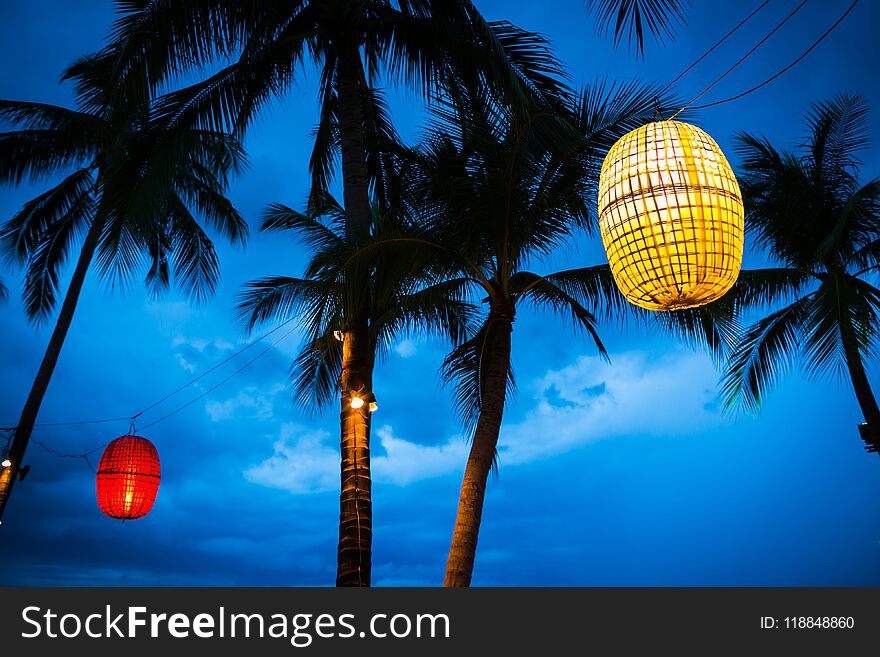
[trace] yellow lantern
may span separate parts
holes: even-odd
[[[733,286],[740,271],[743,248],[743,205],[739,187],[731,167],[715,141],[700,128],[677,121],[651,122],[627,134],[615,143],[604,160],[599,181],[599,223],[603,243],[616,284],[630,303],[651,310],[671,310],[695,307],[717,300]]]

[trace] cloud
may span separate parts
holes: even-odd
[[[400,485],[445,474],[463,469],[469,449],[468,444],[459,436],[454,437],[442,445],[429,446],[419,444],[395,437],[390,426],[385,425],[379,428],[376,433],[386,454],[372,459],[375,481],[385,481]]]
[[[339,449],[331,445],[330,434],[324,431],[311,431],[294,424],[284,424],[280,437],[273,445],[273,455],[245,471],[245,477],[254,483],[299,494],[323,492],[337,489],[339,484]],[[373,479],[378,482],[403,485],[462,469],[466,460],[468,445],[459,438],[439,446],[426,446],[400,439],[394,436],[392,428],[386,425],[375,430],[374,437],[385,451],[385,455],[373,457],[371,465]]]
[[[235,397],[222,401],[208,401],[204,406],[212,422],[217,422],[243,416],[260,420],[268,420],[274,418],[274,406],[275,398],[286,389],[284,384],[278,383],[263,391],[256,386],[249,386],[239,391]],[[238,413],[243,410],[251,411],[245,414]]]
[[[712,404],[716,375],[706,357],[691,352],[677,351],[658,359],[644,352],[629,352],[616,357],[612,366],[596,357],[581,357],[565,368],[549,371],[530,385],[533,405],[521,421],[504,423],[498,448],[502,465],[523,464],[569,451],[589,442],[611,437],[643,435],[663,436],[683,434],[716,426],[726,421]],[[272,456],[246,472],[247,478],[256,483],[297,493],[308,493],[334,490],[338,485],[338,449],[329,442],[328,432],[310,432],[296,425],[283,425]],[[396,436],[391,425],[382,425],[374,430],[373,442],[380,444],[385,454],[371,459],[374,481],[404,486],[418,481],[463,471],[470,445],[459,434],[439,445],[424,445]]]
[[[609,437],[641,435],[663,436],[684,434],[726,422],[714,404],[717,375],[706,357],[697,353],[678,350],[660,357],[642,352],[628,352],[615,356],[611,365],[596,357],[584,356],[565,368],[548,372],[529,387],[533,394],[534,405],[520,422],[503,425],[499,448],[503,464],[522,463],[563,452],[591,441]]]
[[[417,352],[417,348],[415,344],[412,340],[403,340],[394,347],[394,351],[401,357],[405,359],[413,357]]]
[[[338,448],[330,445],[330,435],[326,431],[310,430],[294,423],[286,423],[282,426],[279,439],[273,445],[274,454],[258,464],[247,469],[244,474],[246,479],[254,483],[273,488],[277,488],[298,494],[307,494],[325,492],[339,487],[339,463]]]
[[[194,373],[197,368],[197,365],[187,360],[182,354],[178,353],[174,355],[180,367],[189,373]]]

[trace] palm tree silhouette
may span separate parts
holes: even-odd
[[[446,586],[468,586],[471,579],[487,478],[494,462],[506,399],[513,380],[511,361],[511,336],[518,307],[525,304],[553,311],[587,333],[601,354],[606,355],[597,330],[597,310],[610,314],[627,306],[615,286],[607,264],[539,275],[530,268],[582,231],[590,231],[595,223],[594,200],[599,169],[608,148],[623,134],[645,122],[652,115],[658,90],[638,83],[611,86],[600,82],[567,99],[564,114],[536,107],[526,114],[475,101],[466,115],[453,110],[435,113],[437,127],[401,170],[427,228],[419,240],[399,240],[400,246],[414,258],[432,257],[446,274],[446,285],[456,287],[460,296],[476,295],[489,307],[478,330],[447,356],[442,373],[454,390],[457,408],[473,438],[462,485],[456,522],[445,577]]]
[[[831,101],[815,103],[806,115],[809,132],[800,152],[779,151],[764,138],[743,134],[738,137],[747,228],[755,244],[764,249],[775,267],[743,272],[732,293],[742,308],[766,308],[767,304],[787,303],[745,329],[727,364],[723,378],[723,392],[727,403],[757,410],[770,387],[793,361],[798,360],[806,372],[817,376],[842,367],[848,373],[866,423],[859,428],[870,452],[880,449],[880,411],[865,370],[865,362],[876,354],[880,305],[880,290],[871,282],[880,267],[880,178],[861,183],[859,152],[867,145],[868,104],[862,95],[842,95]]]
[[[311,410],[327,408],[339,393],[343,401],[340,420],[341,428],[342,477],[339,552],[339,577],[342,582],[363,585],[370,581],[372,520],[370,457],[370,417],[375,399],[373,376],[374,364],[403,336],[418,331],[444,335],[459,344],[465,335],[473,308],[459,297],[457,285],[435,281],[438,275],[432,260],[421,263],[403,253],[372,256],[369,269],[359,265],[373,243],[396,239],[416,239],[420,233],[400,211],[381,211],[378,203],[372,206],[370,232],[355,239],[347,237],[345,211],[331,195],[314,196],[306,213],[300,213],[280,204],[268,208],[262,230],[291,232],[312,251],[303,279],[277,275],[249,282],[240,296],[239,311],[250,329],[263,322],[299,316],[306,326],[306,341],[291,370],[296,402]]]
[[[320,71],[321,118],[311,163],[314,190],[327,190],[335,154],[340,152],[346,239],[355,242],[370,232],[372,220],[367,134],[376,129],[365,107],[380,75],[391,82],[402,81],[429,99],[462,99],[462,88],[483,88],[506,104],[520,104],[539,96],[550,102],[562,89],[560,70],[542,38],[505,22],[487,22],[469,0],[410,0],[394,3],[387,0],[294,0],[290,2],[191,0],[140,0],[123,4],[113,39],[119,49],[118,68],[130,85],[156,88],[183,71],[231,57],[235,61],[203,81],[168,97],[156,112],[170,125],[185,123],[242,132],[270,100],[290,89],[306,59],[314,60]],[[369,343],[348,335],[343,370],[354,372],[371,358]],[[355,576],[357,563],[338,563],[337,585],[368,585],[370,580]],[[370,319],[367,306],[352,310],[343,330],[363,331]],[[365,286],[358,298],[365,301],[370,296]],[[341,414],[345,416],[348,399],[341,399]],[[368,275],[353,276],[367,286]],[[350,552],[339,550],[340,558]],[[366,269],[370,264],[358,259]]]
[[[155,294],[169,287],[173,275],[180,290],[198,301],[211,293],[219,277],[219,263],[211,240],[202,227],[207,225],[234,243],[243,243],[247,236],[247,225],[223,194],[230,175],[242,169],[245,159],[237,141],[224,133],[200,129],[161,130],[149,120],[150,104],[141,98],[112,94],[114,54],[106,51],[82,58],[65,72],[63,79],[76,83],[78,109],[20,101],[0,100],[0,118],[20,126],[18,130],[0,134],[0,181],[16,184],[26,178],[38,180],[52,176],[66,175],[60,183],[28,202],[0,231],[0,248],[7,259],[25,268],[23,300],[28,317],[35,322],[47,321],[56,305],[60,276],[72,252],[79,246],[76,264],[44,356],[17,425],[8,457],[12,463],[9,485],[0,490],[0,518],[4,510],[77,305],[88,270],[95,260],[102,277],[110,284],[126,284],[146,259],[148,267],[145,283]]]

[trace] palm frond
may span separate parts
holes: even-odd
[[[52,229],[56,222],[63,220],[73,208],[82,208],[83,201],[91,193],[94,183],[90,169],[80,169],[69,175],[56,186],[31,200],[0,229],[0,249],[7,261],[19,264],[24,264],[37,247],[46,232]]]
[[[597,299],[594,295],[601,287],[602,272],[588,269],[563,271],[558,276],[559,286],[553,281],[553,275],[542,277],[530,272],[518,272],[512,276],[510,282],[511,290],[519,302],[529,302],[540,308],[548,309],[552,312],[564,318],[570,318],[576,328],[582,329],[590,335],[601,356],[607,359],[608,355],[598,333],[597,320],[594,314],[583,305],[582,301],[592,302]],[[577,294],[579,298],[572,295],[569,291]]]
[[[330,195],[323,195],[312,200],[307,214],[296,211],[283,204],[274,203],[269,205],[264,212],[261,231],[290,231],[313,252],[321,252],[337,248],[343,245],[343,238],[329,226],[338,226],[344,221],[344,211]],[[330,225],[325,225],[320,219],[326,217],[330,219]]]
[[[404,294],[395,294],[389,298],[384,310],[374,317],[371,323],[377,330],[376,345],[389,347],[405,335],[422,334],[430,334],[446,336],[453,345],[460,344],[471,332],[471,326],[477,311],[476,307],[467,301],[468,293],[471,282],[463,278],[454,278],[423,287]]]
[[[441,368],[441,377],[445,384],[452,389],[456,414],[466,431],[470,433],[475,426],[480,414],[487,373],[487,358],[498,330],[508,330],[487,318],[472,337],[452,350],[445,358]],[[509,396],[515,392],[515,381],[512,364],[508,368],[507,392]]]
[[[323,411],[335,400],[342,368],[342,343],[333,337],[332,330],[307,340],[291,366],[291,380],[294,400],[303,408],[314,414],[318,414]]]
[[[768,390],[784,371],[788,369],[799,351],[804,329],[812,311],[813,295],[807,295],[780,310],[774,312],[746,329],[726,365],[722,380],[722,396],[728,408],[739,406],[756,413]]]
[[[91,163],[96,153],[94,144],[73,134],[56,130],[23,130],[12,132],[0,133],[0,182],[18,186],[24,179],[37,181],[56,176],[61,172]]]
[[[238,297],[237,314],[249,329],[272,319],[282,321],[296,315],[309,316],[311,324],[321,327],[328,321],[326,316],[336,314],[331,308],[338,307],[339,289],[335,283],[326,281],[295,278],[283,276],[273,276],[252,281],[248,283]],[[323,329],[314,332],[323,333]]]
[[[652,35],[659,44],[674,37],[678,27],[686,26],[686,13],[691,4],[690,0],[586,0],[587,9],[594,17],[598,28],[604,33],[612,32],[616,48],[623,40],[636,49],[637,55],[644,56],[646,35]]]
[[[808,135],[806,145],[810,154],[811,164],[830,184],[839,183],[841,177],[851,175],[851,170],[860,164],[859,153],[866,148],[868,142],[869,106],[866,97],[861,94],[842,94],[828,101],[814,103],[807,114]]]
[[[38,322],[46,320],[55,307],[61,270],[66,263],[73,245],[87,230],[89,222],[94,220],[95,203],[89,194],[82,194],[74,199],[54,221],[46,225],[32,245],[28,252],[23,291],[23,302],[26,314],[30,320]]]
[[[45,130],[71,133],[75,131],[79,132],[84,142],[86,136],[91,136],[93,143],[97,143],[104,128],[104,122],[94,116],[55,105],[25,101],[5,100],[0,100],[0,120],[14,124],[25,130]]]
[[[214,244],[180,199],[176,199],[169,208],[168,238],[171,246],[171,267],[176,285],[180,291],[197,303],[203,302],[213,293],[220,278],[220,267]]]

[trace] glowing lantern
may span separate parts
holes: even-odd
[[[615,282],[629,302],[650,310],[671,310],[695,307],[717,300],[733,286],[740,271],[743,247],[743,206],[740,190],[731,167],[715,141],[700,128],[677,121],[661,121],[648,124],[629,133],[616,142],[604,159],[599,182],[599,212],[600,232]]]
[[[160,482],[160,463],[156,449],[149,440],[136,436],[123,436],[114,440],[108,445],[101,458],[98,468],[96,480],[97,499],[100,509],[107,515],[113,518],[128,520],[140,518],[149,513],[155,500]]]

